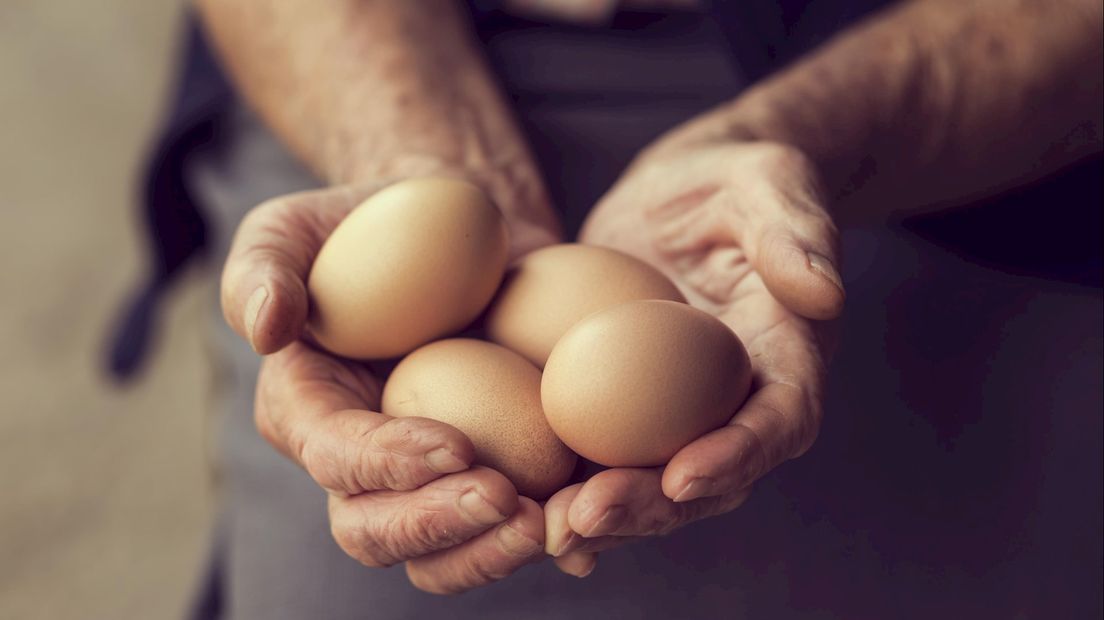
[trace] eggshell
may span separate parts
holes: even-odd
[[[385,386],[382,397],[382,413],[398,417],[418,416],[438,420],[454,426],[466,434],[474,444],[477,462],[498,470],[513,482],[520,494],[542,500],[561,488],[572,473],[577,457],[555,435],[545,419],[540,402],[541,372],[522,357],[498,345],[471,339],[447,339],[421,347],[402,360],[394,370]]]
[[[751,366],[746,350],[734,333],[716,318],[689,305],[666,301],[631,301],[593,314],[573,326],[557,343],[544,370],[541,388],[542,402],[548,423],[565,444],[578,454],[599,464],[616,467],[656,466],[666,464],[677,451],[700,436],[727,423],[747,397],[751,381]]]
[[[318,343],[335,354],[362,359],[388,358],[407,353],[422,344],[462,329],[484,310],[501,281],[508,257],[507,229],[501,214],[479,188],[463,180],[444,178],[421,178],[394,184],[377,193],[353,210],[336,228],[320,250],[307,281],[311,304],[308,328]]]
[[[589,314],[623,302],[642,299],[661,299],[685,302],[677,288],[661,273],[643,261],[609,248],[576,244],[559,244],[531,252],[511,267],[487,314],[485,325],[488,339],[516,351],[535,364],[543,367],[553,347],[562,335],[576,323]]]

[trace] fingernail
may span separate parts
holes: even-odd
[[[256,288],[247,301],[244,313],[245,327],[250,339],[251,346],[256,350],[256,340],[255,327],[261,312],[267,302],[269,295],[268,289],[263,285]]]
[[[541,544],[535,540],[525,535],[510,525],[506,524],[498,528],[496,534],[496,538],[501,548],[507,553],[515,556],[519,556],[523,557],[532,555],[541,549]]]
[[[596,522],[585,532],[580,532],[586,537],[592,537],[611,534],[620,524],[626,512],[625,506],[613,506],[608,509],[597,522]]]
[[[498,511],[495,507],[486,500],[474,489],[463,494],[458,501],[460,509],[466,516],[474,522],[483,525],[492,525],[503,521],[508,517]]]
[[[597,554],[591,553],[581,553],[570,557],[565,558],[559,561],[558,566],[564,572],[578,578],[584,578],[593,572],[596,566]]]
[[[684,502],[704,497],[710,494],[714,485],[714,481],[711,478],[703,477],[693,479],[683,487],[683,488],[673,499],[674,502]]]
[[[811,268],[822,276],[829,280],[840,289],[844,289],[843,281],[839,273],[831,261],[827,258],[815,252],[807,252],[808,260]]]
[[[435,473],[444,474],[455,473],[467,469],[468,465],[453,454],[446,448],[437,448],[425,454],[425,460],[427,467]]]
[[[577,547],[578,547],[582,539],[573,531],[569,531],[568,534],[558,546],[554,547],[550,544],[548,547],[548,553],[554,557],[558,557],[570,552]]]

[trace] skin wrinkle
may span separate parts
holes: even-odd
[[[367,567],[384,568],[392,565],[387,562],[382,550],[368,532],[363,519],[353,524],[347,523],[347,518],[340,518],[336,513],[347,514],[351,507],[341,504],[345,499],[330,497],[330,510],[331,536],[342,550],[348,555]]]
[[[788,431],[783,436],[787,438],[785,445],[789,448],[780,452],[782,458],[771,462],[770,469],[785,461],[795,458],[809,449],[819,430],[819,421],[817,417],[809,406],[807,392],[799,388],[794,388],[799,390],[799,396],[805,402],[798,415],[787,414],[782,407],[776,407],[770,403],[765,403],[765,407],[780,417],[787,420],[796,418],[796,424],[788,424]],[[777,385],[790,385],[783,383],[778,383]]]
[[[421,433],[426,429],[416,429],[414,425],[406,420],[415,420],[411,418],[407,419],[391,419],[377,429],[381,431],[386,428],[393,433],[393,428],[402,428],[401,440],[393,442],[396,446],[387,446],[382,444],[379,438],[383,433],[374,431],[369,439],[369,446],[382,453],[400,455],[406,457],[421,456],[424,451],[421,447],[419,440],[413,439],[416,435],[424,437]],[[402,450],[401,446],[409,446],[408,450]]]
[[[478,585],[501,578],[518,566],[540,561],[543,557],[539,541],[534,540],[531,553],[527,551],[521,555],[515,553],[521,549],[507,550],[499,536],[508,528],[525,537],[532,535],[522,533],[526,529],[522,514],[531,512],[537,507],[530,499],[519,505],[519,513],[503,524],[486,531],[459,547],[435,552],[407,563],[407,573],[412,582],[420,588],[437,593],[464,591],[465,587],[456,586],[456,583]],[[492,553],[475,553],[476,548]],[[475,568],[470,567],[472,562],[480,562]]]
[[[723,107],[669,133],[645,153],[655,161],[636,160],[616,189],[616,199],[638,207],[666,187],[660,178],[633,179],[638,170],[686,172],[682,188],[708,179],[710,166],[725,166],[733,180],[755,178],[732,195],[735,240],[701,238],[717,232],[687,228],[684,246],[696,250],[662,254],[654,238],[640,242],[638,229],[649,225],[647,219],[615,212],[596,235],[611,245],[629,246],[694,293],[722,294],[727,283],[715,275],[748,266],[718,309],[729,324],[762,335],[763,352],[754,353],[762,406],[747,411],[736,432],[759,444],[760,453],[735,456],[761,461],[757,472],[715,449],[688,453],[688,459],[759,476],[773,457],[807,450],[819,427],[824,358],[815,345],[827,330],[779,309],[763,281],[779,286],[773,270],[764,277],[751,268],[748,258],[725,250],[769,239],[749,227],[781,223],[803,250],[825,242],[836,260],[836,230],[815,215],[820,180],[827,195],[844,197],[836,207],[842,213],[958,198],[1038,176],[1100,147],[1099,108],[1100,80],[1075,64],[1100,72],[1099,3],[917,0],[878,14]],[[335,20],[291,4],[262,7],[237,0],[205,1],[207,13],[268,16],[278,27],[264,30],[264,20],[208,19],[225,25],[214,38],[225,41],[234,74],[251,76],[249,54],[261,69],[252,79],[253,101],[301,155],[339,158],[341,180],[362,180],[381,171],[429,170],[497,165],[500,171],[462,171],[478,178],[513,220],[540,222],[547,214],[547,198],[526,204],[541,189],[535,172],[525,147],[512,132],[508,111],[476,63],[463,60],[473,47],[463,25],[454,28],[450,3],[336,2],[348,12]],[[455,556],[464,561],[437,564],[435,576],[455,592],[476,584],[462,574],[471,557]],[[361,71],[369,49],[406,47],[411,59]],[[698,157],[705,143],[736,139],[759,141],[730,146],[723,157]],[[666,503],[635,488],[645,519],[656,520]],[[819,170],[777,152],[779,142],[808,154]],[[665,513],[678,522],[714,512],[687,508]],[[298,78],[283,81],[279,54],[289,54]],[[677,153],[693,166],[658,165],[662,153]],[[311,46],[302,32],[321,22],[322,45]],[[694,505],[721,509],[739,503],[735,497]],[[736,201],[747,191],[762,193],[762,201]],[[348,38],[345,33],[366,20],[363,36]],[[392,19],[363,19],[387,8]],[[771,323],[778,317],[791,321],[792,330]],[[296,209],[319,207],[306,199]],[[442,66],[458,75],[433,74]],[[435,34],[434,45],[421,44]],[[520,179],[537,179],[532,187]]]
[[[308,270],[314,258],[313,254],[306,250],[301,253],[294,253],[283,240],[295,232],[268,225],[257,228],[257,239],[251,244],[250,253],[251,262],[257,263],[260,267],[275,271],[267,266],[273,264],[282,264],[290,266],[297,272],[304,272]]]
[[[728,484],[737,488],[743,488],[755,482],[780,461],[771,457],[768,453],[761,435],[755,428],[743,422],[734,422],[732,426],[745,432],[752,440],[749,444],[752,448],[746,457],[741,457],[736,461],[741,465],[737,469],[734,477],[737,482]]]
[[[340,442],[345,451],[344,457],[338,457],[329,444],[330,428],[323,425],[292,425],[287,419],[272,419],[271,408],[267,404],[274,396],[267,392],[262,396],[265,406],[258,408],[258,428],[270,443],[286,445],[295,459],[328,491],[341,494],[357,493],[365,487],[363,481],[356,479],[358,468],[348,467],[360,456],[349,454],[356,444],[355,440]],[[295,392],[285,396],[294,401],[299,401],[302,395],[314,392],[331,395],[326,400],[337,398],[345,402],[331,406],[319,403],[311,417],[333,419],[327,412],[343,409],[342,404],[362,402],[363,394],[347,386],[346,370],[320,357],[310,357],[313,361],[301,369],[308,375],[315,375],[310,379],[296,384]],[[291,360],[304,357],[304,349],[296,349],[291,352]],[[344,389],[345,393],[338,397],[333,391],[335,386]],[[340,472],[347,471],[354,479],[348,479]],[[284,381],[276,384],[288,386]]]
[[[299,426],[303,431],[294,433],[287,441],[295,451],[297,461],[323,489],[332,495],[343,498],[357,495],[361,490],[344,478],[343,469],[325,439],[317,439],[320,435],[324,436],[328,434],[321,425]],[[295,435],[301,435],[300,439],[295,439]]]
[[[347,492],[354,495],[372,488],[374,480],[366,473],[372,463],[371,455],[362,449],[364,437],[370,437],[378,427],[372,428],[354,424],[348,417],[342,419],[336,434],[343,439],[330,439],[340,450],[340,456],[335,456],[331,464],[330,474],[341,480]],[[395,488],[400,486],[390,466],[377,468],[376,475],[380,483],[387,488]]]
[[[415,505],[411,502],[407,502],[409,506],[403,517],[404,521],[411,524],[407,527],[412,528],[406,535],[411,540],[427,541],[435,545],[453,546],[464,542],[464,538],[455,530],[448,526],[448,519],[440,508],[431,508],[424,505]],[[433,549],[426,549],[426,553],[431,552]]]
[[[394,543],[397,537],[390,535],[397,529],[396,524],[399,520],[399,513],[395,511],[389,511],[385,513],[386,519],[381,520],[370,503],[366,501],[344,500],[346,505],[355,503],[358,515],[353,524],[348,525],[352,532],[358,549],[378,565],[382,567],[390,567],[401,561],[401,556],[393,551],[388,543]],[[386,491],[379,494],[386,495]]]

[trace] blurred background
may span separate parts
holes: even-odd
[[[198,331],[209,310],[207,292],[194,274],[172,292],[157,343],[156,358],[132,386],[115,389],[101,371],[99,356],[118,305],[142,273],[143,248],[134,197],[136,174],[165,100],[184,1],[106,0],[102,2],[3,0],[0,5],[0,179],[4,200],[0,230],[0,330],[4,353],[0,363],[0,618],[165,618],[180,617],[204,554],[212,499],[204,458],[205,399],[209,373]]]
[[[182,615],[206,551],[215,487],[208,463],[212,373],[201,336],[208,327],[213,281],[194,268],[166,301],[153,357],[133,384],[115,386],[101,369],[105,342],[123,300],[143,274],[146,255],[135,198],[137,175],[166,102],[185,1],[106,0],[102,2],[3,0],[0,4],[0,178],[6,203],[0,209],[0,344],[0,619],[173,618]],[[816,451],[763,486],[763,509],[746,518],[751,526],[767,526],[801,497],[804,516],[788,515],[792,558],[834,539],[830,552],[867,572],[834,575],[840,584],[893,583],[881,596],[914,605],[917,591],[1005,604],[1008,609],[1100,609],[1100,371],[1102,366],[1100,220],[1100,186],[1098,158],[1074,174],[1097,193],[1069,190],[1078,200],[1056,200],[1041,191],[988,207],[905,221],[890,244],[884,231],[845,230],[852,303],[832,394],[834,422],[825,428]],[[766,552],[740,559],[769,593],[821,582],[817,563],[797,564],[777,572]],[[840,608],[851,606],[854,592],[832,588],[818,595]],[[1025,375],[1037,371],[1051,382],[1024,397]],[[832,466],[846,484],[825,485],[819,474]],[[1069,215],[1038,221],[1039,204],[1056,213]],[[855,385],[863,389],[864,408],[853,406]]]

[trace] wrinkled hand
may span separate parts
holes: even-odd
[[[410,579],[418,588],[437,593],[459,592],[503,578],[524,565],[544,557],[544,517],[536,502],[518,495],[512,484],[497,471],[471,465],[475,454],[470,440],[453,426],[422,418],[394,419],[379,413],[381,384],[366,365],[330,355],[301,338],[308,311],[306,280],[317,252],[332,230],[351,209],[377,190],[380,186],[342,187],[291,195],[266,202],[252,211],[240,224],[224,269],[221,296],[226,321],[260,353],[267,354],[258,379],[254,413],[258,430],[280,452],[303,467],[328,494],[331,530],[344,552],[368,566],[388,566],[405,561]],[[517,254],[555,239],[534,227],[511,224]]]
[[[665,468],[614,468],[560,491],[545,504],[547,549],[563,571],[581,576],[593,569],[597,552],[643,536],[662,535],[692,521],[730,511],[746,500],[752,483],[780,463],[803,454],[814,441],[821,418],[825,360],[820,321],[837,317],[843,308],[844,293],[837,269],[837,231],[822,205],[815,169],[798,151],[772,143],[731,143],[643,155],[601,200],[589,218],[580,238],[585,243],[612,247],[639,257],[671,277],[693,305],[714,314],[734,330],[746,346],[753,364],[753,393],[727,425],[700,438],[679,451]]]

